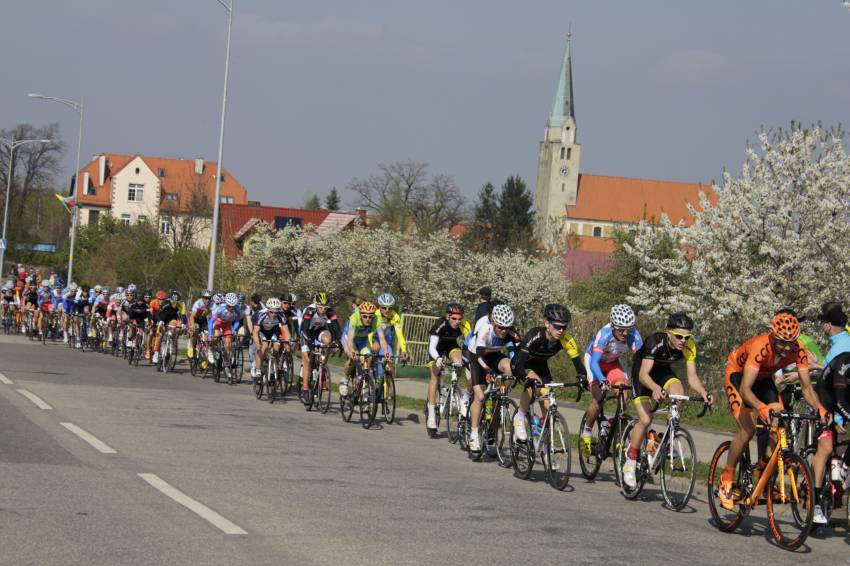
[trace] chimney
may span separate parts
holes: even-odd
[[[101,154],[98,158],[98,185],[99,187],[103,185],[105,181],[106,169],[106,156]]]
[[[195,161],[195,173],[199,175],[203,174],[204,170],[204,159],[200,158],[197,158],[193,161]]]
[[[368,227],[368,223],[367,210],[359,206],[356,210],[360,222],[363,227]]]

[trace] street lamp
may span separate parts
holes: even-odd
[[[0,249],[0,274],[1,276],[4,264],[5,250],[8,244],[5,242],[6,238],[8,214],[13,167],[14,151],[18,146],[29,143],[49,143],[53,140],[45,139],[11,140],[0,138],[0,143],[9,148],[9,158],[6,193],[4,209],[2,235],[3,245]]]
[[[79,115],[79,128],[77,149],[76,168],[75,192],[80,190],[80,157],[84,108],[82,98],[79,103],[72,100],[31,93],[27,95],[32,98],[57,102],[65,105],[76,111]],[[70,284],[72,280],[73,262],[75,238],[78,211],[73,208],[72,213],[71,235],[67,279],[66,283]]]
[[[228,11],[228,25],[226,49],[224,82],[218,155],[211,235],[209,264],[207,285],[207,289],[213,289],[215,268],[219,218],[223,145],[224,138],[228,80],[231,34],[234,0],[229,0],[229,4],[223,0],[217,0]]]

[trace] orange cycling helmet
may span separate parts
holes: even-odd
[[[156,292],[156,298],[159,300],[163,300],[165,299],[167,295],[166,291],[162,290],[160,290]]]
[[[772,336],[776,339],[789,342],[795,341],[800,337],[801,330],[798,318],[790,313],[782,312],[773,317],[771,322]]]
[[[361,303],[358,308],[359,314],[364,315],[374,314],[377,310],[375,304],[370,302],[366,301]]]

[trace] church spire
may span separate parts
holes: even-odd
[[[573,122],[575,121],[571,63],[571,32],[567,34],[567,43],[561,70],[558,84],[552,109],[547,126],[550,127],[562,127],[568,118],[572,118]]]

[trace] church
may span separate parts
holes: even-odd
[[[580,168],[582,148],[578,141],[574,102],[570,39],[569,35],[552,108],[547,120],[543,141],[539,144],[538,167],[535,204],[537,237],[550,242],[555,238],[567,239],[570,247],[566,255],[566,270],[571,278],[585,278],[595,269],[604,268],[607,257],[614,249],[613,231],[634,229],[641,220],[656,223],[664,212],[675,223],[683,219],[686,224],[694,222],[687,209],[687,203],[698,205],[700,191],[713,198],[712,186],[701,183],[687,183],[611,176],[583,173]]]

